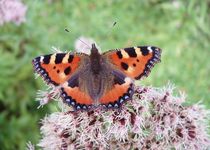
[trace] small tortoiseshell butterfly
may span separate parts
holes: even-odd
[[[119,49],[115,50],[111,50],[102,54],[99,53],[97,47],[92,43],[91,54],[89,55],[82,53],[56,53],[37,57],[33,61],[34,68],[35,72],[39,74],[48,84],[55,86],[59,86],[61,96],[64,102],[71,106],[76,110],[86,110],[95,106],[102,106],[106,108],[120,108],[125,101],[131,98],[134,92],[134,80],[138,80],[145,76],[148,76],[153,66],[159,61],[160,63],[161,49],[151,46],[142,46]]]

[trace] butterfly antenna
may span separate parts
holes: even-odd
[[[114,21],[111,27],[110,27],[108,31],[107,36],[109,36],[112,31],[112,30],[115,26],[117,24],[116,20],[115,23]]]
[[[91,49],[91,46],[87,44],[87,43],[80,39],[78,39],[79,41],[87,46]],[[63,29],[67,32],[70,32],[67,28]]]

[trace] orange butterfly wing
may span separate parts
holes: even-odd
[[[69,106],[73,106],[75,110],[85,109],[83,110],[85,110],[89,108],[93,107],[93,101],[89,95],[84,92],[80,90],[78,85],[74,85],[68,81],[69,82],[64,83],[64,84],[61,89],[61,96],[63,99],[64,103],[68,104]],[[74,80],[73,82],[75,82]]]
[[[80,64],[81,59],[81,55],[79,54],[61,53],[54,53],[56,54],[52,54],[36,57],[38,58],[33,59],[32,64],[33,62],[35,72],[39,74],[48,84],[52,84],[56,86],[61,84],[68,80],[72,74],[73,73],[74,73],[79,66]]]
[[[39,74],[47,83],[48,84],[52,84],[55,86],[61,86],[61,96],[63,100],[63,102],[74,107],[74,109],[78,110],[81,109],[86,109],[92,107],[93,100],[91,99],[89,95],[83,92],[79,89],[78,80],[78,69],[80,66],[82,62],[82,57],[89,57],[85,54],[81,54],[75,53],[74,54],[68,53],[54,53],[56,54],[52,54],[41,56],[36,58],[31,62],[33,63],[35,72]]]
[[[160,62],[161,53],[161,49],[151,46],[139,46],[137,47],[133,47],[116,50],[110,51],[104,53],[104,57],[107,57],[114,66],[115,67],[123,72],[128,76],[132,78],[137,80],[142,78],[144,76],[148,76],[150,72],[154,65],[158,62]]]
[[[133,84],[133,80],[125,76],[123,76],[119,71],[117,74],[117,77],[115,73],[115,77],[113,87],[104,93],[104,95],[100,98],[99,102],[106,108],[120,108],[123,103],[130,99],[133,95],[134,91]],[[116,72],[118,71],[113,71]]]
[[[134,92],[133,81],[132,79],[139,79],[143,77],[144,76],[148,76],[150,72],[152,67],[158,62],[160,61],[161,50],[159,48],[153,47],[142,46],[138,47],[133,47],[116,50],[112,50],[104,53],[103,56],[106,60],[107,58],[115,70],[113,75],[117,76],[117,82],[114,83],[113,87],[109,90],[101,97],[100,102],[104,107],[109,108],[120,108],[121,106],[126,100],[131,99]]]

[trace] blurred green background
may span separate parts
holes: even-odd
[[[37,109],[38,104],[35,100],[37,90],[46,88],[41,79],[35,80],[32,68],[31,60],[35,57],[41,55],[51,53],[51,47],[54,46],[64,50],[70,50],[74,49],[74,42],[80,36],[84,36],[93,38],[101,48],[104,51],[111,49],[142,45],[153,45],[162,48],[162,62],[154,67],[149,77],[140,83],[146,85],[151,85],[157,87],[163,87],[169,82],[174,83],[178,89],[187,94],[187,104],[195,103],[201,100],[210,109],[210,81],[209,77],[210,71],[210,0],[204,0],[200,1],[194,0],[131,0],[127,1],[119,0],[108,0],[104,1],[90,0],[83,1],[55,0],[50,0],[46,1],[38,0],[29,1],[25,0],[24,3],[28,8],[26,16],[26,22],[18,26],[12,23],[7,23],[0,27],[0,141],[1,149],[25,149],[26,144],[29,140],[33,143],[38,143],[40,137],[39,128],[41,118],[56,109],[55,103],[50,103],[42,109]],[[110,34],[107,34],[115,21],[117,22],[116,26],[112,29]],[[64,31],[65,27],[69,29],[70,33]]]

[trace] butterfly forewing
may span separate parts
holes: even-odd
[[[51,54],[37,57],[32,61],[33,63],[35,72],[39,74],[47,83],[52,84],[56,86],[61,84],[68,80],[71,76],[77,69],[79,66],[81,60],[81,56],[79,55],[75,55],[68,53],[54,53],[56,54]]]
[[[109,51],[104,53],[104,57],[108,57],[108,58],[112,64],[117,68],[115,69],[119,69],[127,75],[127,76],[137,80],[142,78],[144,76],[148,76],[152,68],[156,63],[160,61],[161,49],[151,46],[137,46],[139,47],[121,48],[123,49],[113,50]]]

